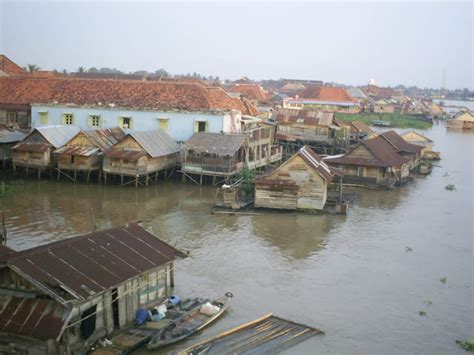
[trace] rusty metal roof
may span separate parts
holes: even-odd
[[[78,134],[66,145],[54,151],[54,153],[68,155],[85,156],[87,157],[105,150],[116,144],[125,137],[125,132],[120,128],[114,128],[110,129],[99,129],[86,131],[82,131]],[[89,146],[75,144],[76,139],[82,136],[89,142]]]
[[[0,131],[0,144],[11,143],[19,142],[20,141],[25,138],[26,134],[20,131],[3,129],[1,130]]]
[[[12,150],[18,151],[39,152],[47,152],[52,147],[47,143],[35,143],[21,142],[12,147]]]
[[[125,159],[123,160],[135,161],[145,156],[147,156],[147,153],[143,151],[132,150],[128,150],[116,149],[112,148],[106,151],[105,150],[104,156],[110,158]]]
[[[34,285],[61,303],[77,300],[84,300],[117,286],[148,271],[156,268],[176,259],[178,251],[137,224],[130,224],[121,227],[99,231],[19,252],[7,260],[6,265],[20,275],[28,280]]]
[[[204,153],[215,154],[219,156],[233,156],[245,142],[248,136],[244,134],[228,134],[204,132],[195,133],[183,146],[183,149],[187,150],[191,150],[198,153]]]
[[[300,110],[284,109],[280,109],[274,113],[274,119],[278,124],[284,123],[288,123],[292,124],[296,123],[308,125],[325,126],[332,126],[334,118],[334,113],[317,110]]]
[[[80,156],[88,157],[94,154],[100,153],[100,149],[96,147],[84,146],[80,146],[66,145],[54,151],[55,154],[69,155]]]
[[[0,245],[0,263],[1,263],[5,261],[14,254],[16,253],[14,250],[4,245]]]
[[[157,130],[147,131],[143,131],[130,133],[130,135],[150,156],[154,158],[168,155],[180,152],[180,147],[164,130],[159,129]]]
[[[44,298],[31,299],[8,296],[0,296],[0,331],[34,338],[43,340],[52,339],[56,339],[61,335],[63,327],[68,320],[70,312],[69,310],[53,300]]]
[[[420,153],[423,148],[423,147],[413,144],[409,143],[402,138],[396,131],[392,130],[389,131],[385,132],[384,132],[380,135],[389,142],[396,150],[413,154],[417,154]]]

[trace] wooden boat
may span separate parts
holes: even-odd
[[[212,301],[206,300],[185,313],[184,315],[170,323],[167,327],[156,332],[147,344],[147,348],[150,350],[154,350],[164,346],[172,344],[180,341],[201,330],[209,325],[221,316],[227,309],[233,294],[228,292],[225,296]],[[219,309],[215,314],[209,315],[203,314],[201,311],[201,307],[208,302]]]
[[[388,121],[378,120],[373,120],[372,123],[373,126],[386,127],[390,127],[391,125],[392,124]]]

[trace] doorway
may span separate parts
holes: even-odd
[[[112,290],[112,311],[113,317],[114,329],[118,329],[120,328],[120,324],[118,298],[118,292],[116,288]]]

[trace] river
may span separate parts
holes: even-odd
[[[176,294],[183,296],[217,297],[228,291],[233,292],[234,297],[229,313],[212,326],[182,345],[187,345],[263,315],[268,312],[323,329],[327,335],[315,337],[290,349],[285,353],[299,354],[466,354],[454,340],[474,338],[473,275],[474,264],[473,253],[473,168],[474,134],[463,132],[447,132],[442,124],[424,133],[435,140],[435,150],[441,151],[442,159],[430,176],[417,178],[412,183],[393,191],[358,190],[359,197],[346,216],[324,215],[290,215],[272,214],[252,216],[210,215],[216,189],[171,181],[144,188],[73,184],[66,181],[28,180],[18,186],[6,199],[9,246],[18,250],[90,231],[92,208],[99,228],[105,228],[141,220],[144,226],[180,249],[191,251],[191,257],[177,261]],[[446,184],[454,184],[457,190],[445,191]],[[427,316],[420,316],[419,311],[425,311]]]

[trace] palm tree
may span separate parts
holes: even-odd
[[[27,64],[26,70],[31,73],[34,72],[39,71],[40,69],[40,67],[34,64]]]

